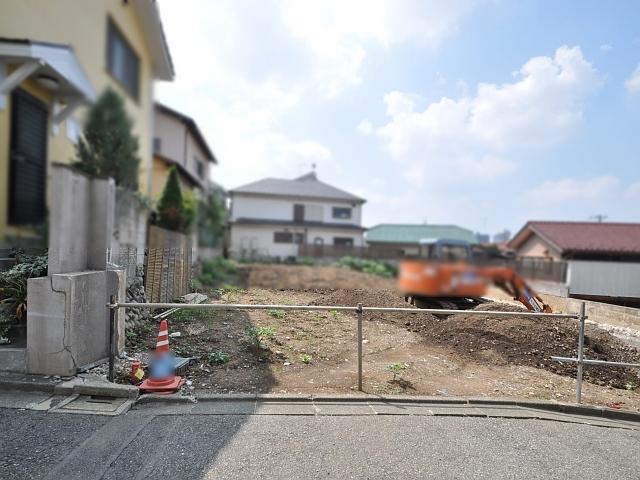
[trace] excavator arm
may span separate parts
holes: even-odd
[[[482,270],[482,275],[488,278],[497,286],[509,294],[516,300],[520,301],[529,311],[544,313],[552,313],[551,307],[543,301],[541,297],[533,290],[521,276],[509,268],[503,267],[490,267]]]

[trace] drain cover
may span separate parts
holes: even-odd
[[[103,396],[77,395],[73,395],[60,403],[49,411],[61,413],[96,414],[109,415],[117,415],[128,409],[132,402],[129,398],[118,398]]]

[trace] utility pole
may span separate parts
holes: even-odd
[[[603,214],[598,214],[588,217],[591,219],[595,219],[598,223],[602,223],[603,221],[604,220],[608,218],[608,216]]]

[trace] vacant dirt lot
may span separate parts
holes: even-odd
[[[507,319],[459,314],[442,320],[425,313],[407,314],[365,313],[364,318],[364,390],[369,393],[405,393],[409,394],[520,397],[574,401],[575,367],[557,364],[549,359],[550,355],[575,356],[578,331],[575,322],[562,320],[536,320],[520,317]],[[170,318],[170,331],[181,331],[181,336],[170,341],[176,355],[198,357],[188,372],[194,389],[215,392],[353,392],[357,384],[356,316],[351,313],[277,310],[241,312],[182,311]],[[246,267],[244,288],[213,292],[214,302],[227,303],[330,305],[406,306],[392,279],[384,279],[333,267],[253,265]],[[633,390],[640,381],[632,370],[585,367],[584,401],[595,404],[620,404],[625,408],[640,409],[640,395]],[[588,327],[585,355],[590,358],[640,362],[640,354],[605,332]],[[153,324],[128,334],[128,351],[138,355],[150,351],[154,347],[156,331]],[[478,308],[518,311],[518,307],[500,303],[488,303]],[[387,368],[394,363],[398,371],[396,378]]]

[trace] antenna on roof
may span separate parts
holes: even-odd
[[[604,220],[608,218],[608,216],[603,214],[596,214],[589,217],[591,219],[595,219],[598,223],[602,223],[603,221]]]

